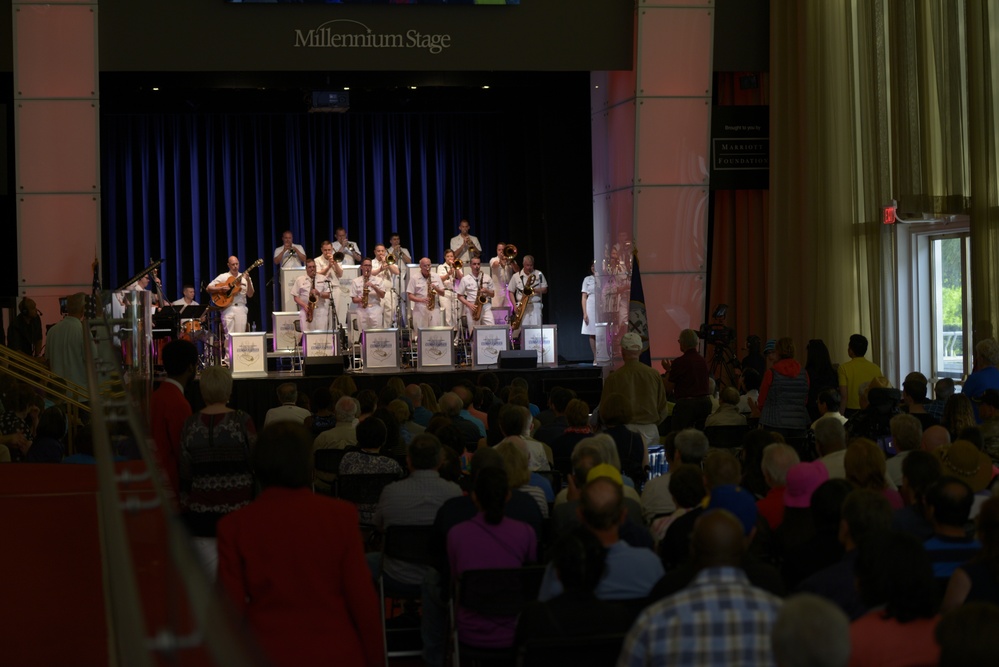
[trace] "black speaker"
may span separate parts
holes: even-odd
[[[537,350],[506,350],[499,352],[498,359],[498,365],[500,369],[532,369],[537,368],[538,363]]]
[[[344,371],[344,361],[342,356],[314,356],[304,358],[303,372],[304,376],[335,376],[342,375]]]

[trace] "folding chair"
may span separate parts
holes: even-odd
[[[391,599],[394,610],[400,601],[415,599],[413,597],[386,590],[384,567],[384,558],[388,557],[405,562],[430,567],[433,563],[433,555],[431,545],[434,535],[433,526],[411,526],[395,525],[387,528],[384,536],[382,553],[383,559],[378,578],[381,616],[386,663],[390,657],[405,657],[420,656],[422,652],[422,643],[420,633],[420,627],[391,629],[387,626],[386,599]]]
[[[704,432],[707,437],[711,447],[721,449],[731,449],[738,450],[742,448],[745,436],[749,429],[748,425],[725,425],[723,426],[710,426],[705,428]]]
[[[336,490],[339,498],[359,506],[377,506],[381,493],[385,486],[401,478],[396,473],[376,473],[372,474],[338,474]],[[362,527],[373,527],[372,523],[361,520]]]
[[[516,655],[516,648],[491,649],[472,646],[462,642],[456,620],[459,607],[475,612],[480,615],[502,619],[516,619],[527,604],[537,599],[545,569],[543,565],[530,565],[519,568],[471,570],[463,572],[457,582],[451,603],[451,614],[453,634],[453,666],[460,667],[463,655],[470,664],[499,665],[505,664],[512,665]]]

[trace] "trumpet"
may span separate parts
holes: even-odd
[[[386,259],[385,262],[386,265],[393,266],[395,265],[399,262],[394,254],[389,254]]]
[[[332,259],[334,262],[341,263],[344,261],[345,257],[344,253],[342,251],[338,251],[332,254]]]
[[[503,255],[506,260],[511,260],[515,259],[518,253],[518,250],[516,246],[512,244],[506,244],[503,251]]]
[[[463,265],[462,261],[460,259],[456,259],[452,265],[454,270],[458,270],[462,269]]]

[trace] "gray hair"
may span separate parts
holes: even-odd
[[[994,366],[999,365],[999,342],[992,338],[986,338],[975,344],[975,355],[987,366]]]
[[[233,382],[230,369],[217,365],[206,368],[200,375],[199,384],[202,397],[206,404],[221,403],[227,402],[231,395]]]
[[[698,464],[703,461],[706,456],[709,449],[709,442],[707,436],[701,431],[695,428],[687,428],[676,434],[675,441],[675,447],[679,452],[684,463]]]
[[[353,422],[360,410],[360,405],[358,400],[350,396],[344,396],[339,399],[335,405],[335,417],[337,422]]]
[[[450,417],[453,417],[458,415],[464,406],[463,402],[459,396],[452,392],[445,392],[440,398],[438,402],[441,410],[444,414]]]
[[[606,462],[604,459],[604,449],[599,443],[596,436],[581,439],[575,446],[571,455],[571,464],[574,471],[579,463],[585,458],[590,458],[595,466]]]
[[[779,443],[773,443],[764,448],[761,466],[762,470],[773,482],[777,487],[786,485],[787,472],[794,465],[801,462],[795,449],[787,444]]]
[[[839,419],[829,417],[817,420],[813,429],[820,455],[825,455],[846,448],[846,432],[844,426]]]
[[[776,663],[784,667],[847,667],[850,654],[850,621],[838,606],[817,595],[804,593],[792,596],[785,601],[774,623],[772,634],[772,647]]]
[[[690,329],[685,329],[680,332],[678,340],[680,347],[684,350],[694,348],[696,348],[698,344],[698,338],[697,331]]]
[[[603,457],[601,462],[609,464],[620,470],[621,466],[620,456],[615,443],[612,437],[604,433],[593,436],[587,439],[602,450]]]
[[[891,418],[889,424],[890,430],[894,445],[898,451],[912,451],[920,448],[923,432],[922,425],[918,419],[910,414],[899,414]]]
[[[283,403],[296,403],[298,396],[297,386],[293,383],[289,382],[290,383],[284,383],[278,386],[276,392],[279,401]]]

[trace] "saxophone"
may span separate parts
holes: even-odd
[[[370,290],[369,283],[365,282],[361,295],[362,301],[360,304],[360,308],[368,308],[368,303]]]
[[[436,299],[438,295],[433,285],[432,281],[432,277],[428,277],[427,280],[428,291],[428,295],[426,305],[428,310],[431,311],[435,309],[436,305]]]
[[[510,328],[513,330],[519,329],[527,307],[534,292],[533,286],[537,279],[536,275],[532,273],[529,277],[527,282],[523,289],[521,299],[517,304],[514,315],[510,321]]]
[[[488,301],[488,297],[482,294],[482,278],[480,274],[477,285],[477,294],[475,306],[473,308],[471,313],[473,321],[478,322],[480,319],[484,304]]]
[[[306,321],[312,324],[315,308],[318,300],[315,291],[315,277],[312,277],[312,283],[308,303],[306,309]]]

